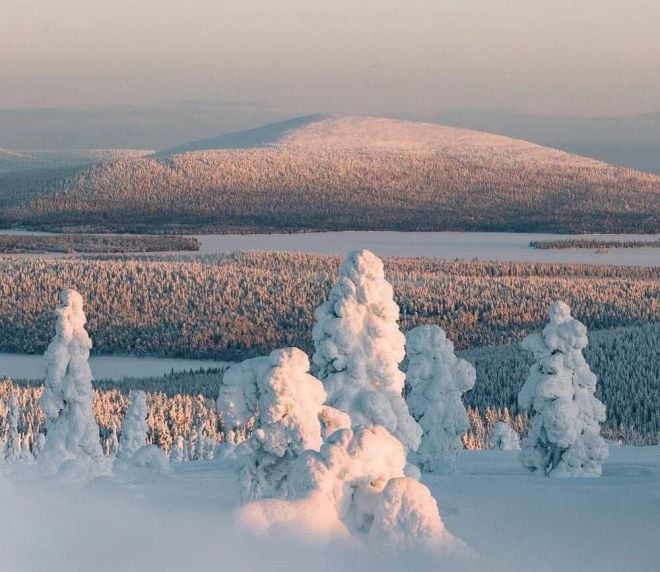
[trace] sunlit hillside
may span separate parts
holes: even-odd
[[[104,163],[78,173],[57,188],[18,208],[4,211],[4,223],[19,223],[54,229],[62,228],[135,231],[168,231],[351,230],[461,230],[581,232],[655,232],[659,231],[660,177],[610,165],[516,139],[437,125],[367,117],[313,116],[185,145],[145,158]]]

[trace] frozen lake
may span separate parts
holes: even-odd
[[[213,235],[199,235],[202,253],[209,254],[227,251],[296,251],[314,253],[342,255],[351,250],[367,248],[380,256],[429,257],[448,259],[475,259],[497,261],[578,263],[620,265],[660,266],[660,248],[609,249],[606,253],[590,249],[544,250],[530,248],[530,241],[574,238],[612,240],[656,240],[658,236],[648,235],[607,235],[603,234],[575,235],[565,235],[518,233],[446,232],[432,232],[346,231],[297,234]]]
[[[145,377],[162,375],[173,371],[184,371],[192,369],[221,367],[225,362],[205,360],[123,356],[91,356],[90,363],[94,378],[120,380],[125,377]],[[17,379],[42,379],[45,375],[45,361],[42,355],[35,355],[0,353],[0,378],[6,376]]]
[[[540,233],[435,232],[354,231],[332,232],[282,234],[218,235],[196,235],[201,244],[199,254],[213,254],[236,251],[279,251],[342,255],[351,250],[368,249],[380,256],[423,257],[450,259],[529,262],[569,263],[640,266],[660,266],[660,248],[613,248],[600,252],[594,249],[541,250],[529,247],[530,240],[552,240],[574,238],[608,240],[647,241],[658,240],[658,235],[614,234],[563,235]],[[9,228],[0,232],[6,234],[49,234]],[[68,256],[64,254],[22,254],[13,256]],[[199,253],[178,253],[183,256]]]

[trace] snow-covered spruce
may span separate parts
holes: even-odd
[[[147,404],[145,392],[140,390],[131,390],[130,395],[131,403],[127,409],[122,423],[119,446],[118,458],[125,459],[129,459],[141,448],[146,445],[148,427],[147,420]]]
[[[166,472],[169,468],[168,458],[162,450],[156,446],[147,444],[147,437],[148,427],[147,418],[148,412],[146,395],[144,391],[138,390],[131,390],[130,395],[131,402],[126,412],[123,420],[119,442],[119,450],[115,465],[115,469],[119,472],[137,468],[157,472]]]
[[[93,408],[94,395],[91,382],[92,376],[88,360],[92,342],[85,329],[86,318],[83,309],[83,300],[79,293],[65,288],[60,295],[61,302],[56,309],[57,321],[55,335],[46,352],[47,370],[43,393],[40,402],[45,417],[47,436],[38,461],[40,469],[47,475],[57,475],[77,481],[84,481],[110,472],[109,462],[103,453],[99,437],[99,429],[94,417]]]
[[[398,326],[399,308],[393,298],[393,287],[385,280],[382,261],[368,250],[350,252],[340,268],[338,281],[331,290],[328,300],[316,309],[313,336],[315,348],[313,360],[318,377],[322,380],[328,395],[328,404],[351,415],[352,427],[371,424],[383,426],[402,442],[407,451],[414,451],[419,446],[422,430],[411,416],[403,397],[405,374],[398,368],[405,356],[405,338]]]
[[[521,463],[532,471],[553,476],[570,477],[600,477],[603,462],[608,458],[607,444],[600,435],[600,423],[606,420],[605,406],[594,396],[597,379],[585,361],[582,351],[588,344],[586,327],[572,316],[567,304],[558,300],[550,306],[549,315],[550,321],[541,333],[529,335],[522,343],[523,348],[531,351],[537,361],[532,367],[528,378],[518,396],[519,405],[532,411],[531,426],[520,455]]]
[[[303,538],[311,537],[316,541],[333,537],[353,538],[379,550],[439,550],[459,544],[444,528],[436,503],[428,489],[416,480],[404,476],[406,452],[401,442],[381,426],[363,426],[358,428],[338,430],[329,437],[318,452],[307,450],[292,463],[288,485],[288,500],[267,499],[250,503],[239,511],[239,521],[254,532],[285,534]]]
[[[181,435],[177,435],[170,451],[169,458],[170,463],[180,463],[186,461],[186,455],[185,440]]]
[[[507,423],[503,421],[499,421],[495,423],[489,444],[491,448],[508,451],[515,450],[520,450],[520,441],[518,433]]]
[[[4,458],[6,462],[17,462],[21,460],[22,445],[21,438],[18,427],[20,412],[18,401],[15,395],[11,394],[8,404],[7,427],[7,434],[4,452]]]
[[[308,373],[310,364],[306,354],[295,347],[273,351],[270,356],[250,359],[229,368],[224,374],[217,402],[218,410],[226,427],[235,430],[249,425],[253,427],[250,437],[236,448],[240,463],[241,497],[246,500],[268,497],[287,497],[287,482],[291,461],[303,451],[309,449],[318,450],[322,442],[319,414],[326,395],[321,382]]]
[[[408,391],[407,400],[411,413],[423,430],[422,440],[415,457],[422,471],[452,473],[455,469],[457,453],[463,448],[461,438],[470,427],[468,418],[462,399],[462,394],[474,386],[476,378],[475,368],[468,362],[455,356],[453,343],[447,338],[443,329],[436,325],[425,325],[414,328],[406,334],[406,349],[408,361],[406,380]]]

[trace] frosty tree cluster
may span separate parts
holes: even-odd
[[[274,527],[311,527],[319,534],[337,533],[376,548],[440,550],[461,544],[445,530],[436,501],[419,477],[424,472],[453,472],[470,423],[462,398],[476,383],[475,367],[455,355],[454,345],[437,325],[420,325],[404,335],[399,328],[399,309],[379,259],[368,250],[348,254],[327,299],[315,312],[313,360],[302,350],[291,346],[235,364],[221,374],[216,407],[227,441],[218,450],[199,407],[194,412],[194,440],[189,443],[180,433],[170,438],[169,461],[162,449],[150,444],[148,396],[141,390],[132,391],[119,433],[114,424],[109,447],[102,447],[93,407],[92,375],[88,360],[92,343],[86,331],[82,296],[73,290],[61,291],[54,337],[46,352],[47,374],[40,402],[45,418],[45,438],[34,438],[32,450],[21,442],[18,394],[9,395],[4,460],[34,463],[45,476],[81,483],[104,475],[127,478],[139,471],[168,472],[171,464],[190,458],[209,459],[215,457],[237,464],[243,507],[238,511],[245,526],[264,531]],[[605,416],[605,406],[594,396],[597,380],[581,353],[588,343],[585,326],[574,318],[565,302],[554,302],[549,309],[550,321],[541,333],[529,335],[522,344],[536,360],[519,395],[520,406],[530,411],[531,427],[519,456],[524,466],[538,474],[552,476],[599,476],[609,450],[599,431]],[[520,450],[519,433],[496,416],[492,421],[491,447],[503,450]],[[321,521],[304,520],[316,514]]]

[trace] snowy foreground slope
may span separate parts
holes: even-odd
[[[84,489],[67,489],[39,480],[31,467],[23,465],[3,466],[0,481],[0,504],[4,512],[0,524],[0,550],[3,572],[45,570],[54,571],[173,571],[194,569],[291,571],[300,570],[391,570],[576,571],[654,571],[660,558],[660,447],[613,448],[601,479],[551,479],[530,476],[517,462],[514,451],[462,452],[456,475],[425,478],[439,504],[446,529],[471,547],[472,556],[464,554],[442,557],[414,554],[378,556],[340,540],[317,544],[300,529],[296,540],[276,532],[272,540],[251,536],[234,516],[238,493],[233,464],[224,460],[177,464],[165,475],[134,473],[119,480],[99,479]]]

